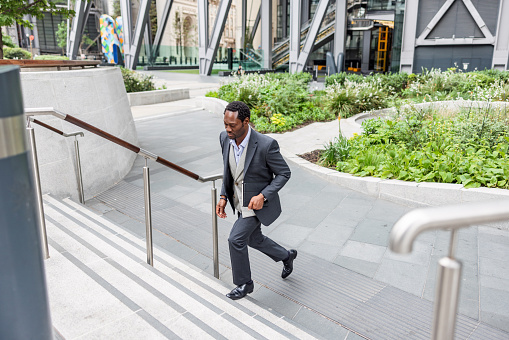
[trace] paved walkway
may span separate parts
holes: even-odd
[[[433,300],[437,261],[447,253],[450,235],[446,232],[433,232],[422,235],[415,241],[412,255],[397,255],[388,250],[388,237],[392,226],[410,207],[375,198],[325,181],[291,162],[292,178],[281,192],[283,214],[274,224],[264,230],[267,235],[286,246],[298,249],[300,253],[292,279],[288,281],[272,281],[266,272],[278,273],[280,267],[269,267],[270,261],[258,258],[253,251],[254,277],[260,285],[252,296],[295,320],[304,322],[309,315],[300,306],[306,306],[331,318],[351,330],[358,321],[351,316],[353,312],[340,301],[335,307],[342,306],[342,311],[328,310],[327,300],[336,300],[333,296],[321,296],[321,287],[348,287],[348,278],[354,278],[351,287],[359,286],[359,293],[363,291],[361,282],[394,296],[390,300],[402,299],[402,305],[394,308],[403,308],[415,298],[426,303]],[[219,132],[223,129],[221,117],[191,107],[193,100],[133,108],[141,147],[203,176],[220,173],[222,165],[218,139]],[[509,331],[509,240],[509,232],[492,226],[478,226],[459,231],[458,256],[464,263],[459,311],[470,320],[480,320],[499,329]],[[210,215],[210,186],[197,183],[156,164],[151,167],[152,192],[156,195],[154,210],[165,211],[155,222],[159,235],[182,241],[187,247],[171,250],[203,269],[211,270],[208,255],[210,251],[210,218],[206,227],[196,229],[171,226],[169,221],[184,220],[193,216],[203,225],[203,216]],[[134,216],[133,208],[117,205],[112,197],[142,188],[141,168],[144,161],[139,157],[131,172],[122,183],[89,203],[108,217],[134,231],[140,231],[140,226],[126,215],[142,221],[142,216]],[[294,132],[275,136],[286,154],[299,154],[316,149],[333,138],[337,131],[337,122],[318,123]],[[228,266],[226,235],[234,220],[230,215],[227,220],[220,222],[221,262]],[[310,278],[316,281],[312,286],[316,291],[298,292],[299,282]],[[358,331],[365,337],[383,333],[375,324]],[[218,86],[219,79],[211,77],[206,85],[210,89]],[[229,269],[224,269],[221,278],[231,284]],[[187,82],[198,88],[200,79],[190,76]],[[190,255],[190,248],[199,252],[203,256]],[[331,329],[331,334],[336,334],[345,328]],[[382,322],[385,311],[381,308],[382,315],[376,315]],[[159,237],[159,241],[164,243],[164,237]]]

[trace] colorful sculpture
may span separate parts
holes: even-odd
[[[123,46],[122,17],[117,17],[116,21],[109,15],[104,14],[100,16],[100,27],[101,39],[102,51],[105,56],[107,62],[110,63],[119,64],[123,59],[123,55],[124,51]]]

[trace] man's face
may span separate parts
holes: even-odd
[[[224,116],[224,121],[225,129],[230,139],[237,139],[242,140],[247,135],[249,122],[249,118],[247,118],[242,122],[237,118],[239,113],[226,110]]]

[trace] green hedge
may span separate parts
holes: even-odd
[[[3,50],[5,59],[31,59],[32,57],[31,53],[25,50],[18,47],[10,48],[12,47],[4,46]]]

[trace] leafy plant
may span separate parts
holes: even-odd
[[[348,141],[349,148],[347,157],[335,155],[333,151],[341,146],[342,142],[337,141],[326,148],[329,164],[336,164],[337,170],[351,173],[360,176],[372,176],[421,182],[421,181],[463,184],[467,188],[483,186],[509,189],[508,179],[509,173],[509,120],[505,111],[495,111],[488,107],[478,110],[461,110],[454,115],[444,114],[438,110],[420,110],[411,109],[403,114],[399,119],[392,120],[372,119],[363,122],[364,134]]]
[[[4,56],[7,59],[31,59],[33,55],[29,52],[21,48],[17,47],[11,48],[6,46],[3,48]]]
[[[123,78],[125,87],[127,93],[134,92],[151,91],[156,89],[154,84],[152,80],[154,76],[147,76],[139,74],[134,71],[121,67],[121,71]]]
[[[12,40],[11,36],[7,35],[2,32],[1,33],[1,39],[3,43],[3,46],[6,46],[12,48],[16,47],[13,41]]]

